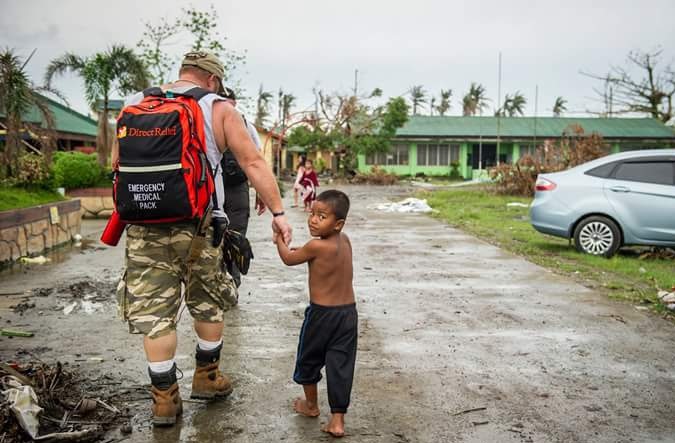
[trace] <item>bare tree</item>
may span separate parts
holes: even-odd
[[[605,112],[611,116],[612,113],[644,113],[667,124],[673,117],[673,97],[675,93],[675,71],[671,63],[663,68],[659,67],[663,50],[658,49],[651,52],[633,51],[628,54],[626,66],[611,66],[609,72],[605,75],[600,75],[582,72],[582,74],[604,82],[604,90],[593,89],[605,103]],[[629,71],[637,67],[641,75],[637,75]]]

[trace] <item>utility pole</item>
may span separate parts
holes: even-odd
[[[357,97],[358,91],[358,69],[355,69],[354,78],[354,96]]]
[[[538,106],[538,85],[535,85],[535,104],[534,119],[534,123],[533,144],[533,149],[536,150],[537,128]]]
[[[500,141],[501,119],[501,90],[502,68],[502,54],[500,50],[499,54],[498,71],[498,105],[497,126],[497,135],[496,158],[496,164],[499,165]]]

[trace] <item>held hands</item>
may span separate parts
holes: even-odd
[[[273,235],[273,239],[274,243],[281,241],[288,246],[291,242],[292,238],[292,229],[287,220],[286,215],[282,215],[277,217],[273,217],[272,224]]]

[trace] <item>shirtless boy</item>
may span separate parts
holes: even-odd
[[[304,320],[300,334],[295,370],[293,380],[303,386],[305,398],[297,398],[294,402],[295,411],[307,417],[319,417],[317,383],[322,379],[321,370],[324,365],[326,369],[328,400],[331,410],[331,419],[321,430],[335,437],[344,437],[344,416],[349,405],[354,371],[357,345],[357,326],[358,320],[352,283],[353,273],[351,244],[346,234],[342,233],[349,207],[349,199],[342,191],[328,190],[321,193],[313,204],[308,221],[310,233],[315,238],[300,248],[289,249],[281,237],[275,238],[280,257],[285,264],[291,266],[308,262],[309,278],[310,304],[305,311]]]

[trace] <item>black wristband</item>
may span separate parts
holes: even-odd
[[[273,217],[277,217],[285,215],[285,212],[283,211],[279,212],[272,212]]]

